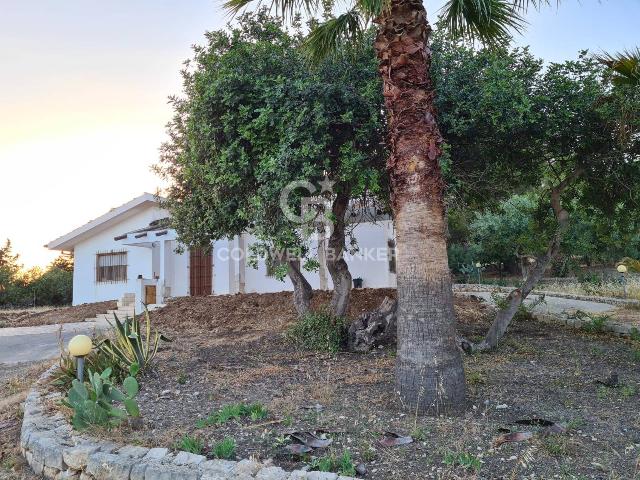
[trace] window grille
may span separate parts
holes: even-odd
[[[391,239],[389,239],[387,243],[388,249],[387,255],[388,259],[389,267],[389,272],[392,273],[396,273],[396,257],[395,246],[396,248],[395,240]]]
[[[116,252],[97,253],[96,257],[96,281],[99,283],[104,283],[127,282],[127,251],[120,251]]]

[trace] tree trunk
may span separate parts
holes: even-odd
[[[377,20],[379,28],[375,43],[388,117],[390,155],[387,166],[392,188],[392,203],[396,232],[398,311],[398,344],[396,368],[396,383],[402,405],[412,412],[436,414],[457,412],[465,407],[465,380],[461,357],[456,344],[452,288],[447,259],[444,210],[444,183],[438,161],[442,139],[436,122],[433,89],[429,72],[431,52],[427,44],[431,29],[421,0],[391,0],[389,6]]]
[[[348,332],[347,342],[349,351],[363,353],[381,345],[389,345],[396,344],[397,340],[397,302],[386,296],[379,307],[371,312],[363,313],[360,317],[350,324]]]
[[[569,214],[561,205],[561,195],[571,181],[581,174],[580,170],[563,181],[551,190],[551,205],[558,225],[545,254],[537,259],[535,266],[528,268],[527,276],[522,286],[511,291],[506,299],[506,307],[498,311],[494,320],[484,340],[477,345],[465,339],[459,340],[464,351],[468,352],[483,351],[496,348],[499,344],[513,318],[524,301],[539,282],[547,268],[559,252],[563,236],[569,225]]]
[[[352,278],[345,260],[344,259],[345,235],[345,215],[349,202],[350,192],[348,190],[338,193],[332,205],[333,223],[333,227],[328,242],[328,247],[326,257],[327,268],[332,279],[333,285],[333,292],[330,304],[330,309],[335,316],[342,317],[347,316],[352,285]]]
[[[287,259],[287,267],[288,275],[292,282],[294,289],[293,299],[295,308],[299,316],[302,316],[308,312],[310,307],[313,291],[311,286],[300,270],[300,261],[297,259]]]

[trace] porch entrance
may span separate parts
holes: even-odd
[[[212,294],[212,274],[213,258],[210,251],[206,251],[199,248],[194,248],[190,250],[190,296],[203,296]]]
[[[145,285],[145,304],[148,305],[156,304],[157,303],[156,298],[156,286],[154,285]]]

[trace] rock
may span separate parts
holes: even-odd
[[[43,476],[46,478],[51,478],[51,479],[56,477],[60,471],[58,469],[46,466],[44,466],[43,469]]]
[[[75,447],[63,449],[62,454],[64,463],[74,470],[83,470],[86,466],[89,455],[99,450],[99,445],[93,444],[82,444]]]
[[[56,480],[79,480],[80,478],[80,472],[75,470],[67,470],[57,474],[54,478]]]
[[[271,466],[269,467],[263,468],[258,472],[256,476],[256,480],[286,480],[290,475],[280,467]]]
[[[177,465],[197,465],[205,461],[206,457],[202,455],[199,455],[184,451],[180,451],[172,462]]]
[[[160,460],[166,456],[167,456],[168,452],[169,452],[167,448],[151,448],[144,457],[144,460]]]
[[[145,475],[148,464],[144,462],[136,462],[132,467],[130,474],[130,480],[145,480]]]
[[[291,472],[288,478],[288,480],[307,480],[307,472],[302,470],[296,470],[292,472]]]
[[[367,469],[365,464],[364,463],[360,463],[356,465],[355,469],[357,474],[363,476],[365,476],[367,473]]]
[[[164,464],[157,462],[149,463],[145,471],[145,480],[199,480],[199,473],[197,468],[193,466],[180,466],[168,464]]]
[[[236,462],[236,464],[232,472],[234,475],[239,476],[246,475],[253,476],[263,467],[259,463],[246,459]]]
[[[132,458],[141,458],[145,456],[149,452],[149,448],[137,446],[133,446],[127,445],[117,450],[117,454]]]
[[[87,462],[86,473],[88,473],[98,480],[128,480],[133,464],[132,459],[114,454],[101,452],[97,452],[90,455]]]
[[[30,443],[30,449],[33,453],[34,459],[46,466],[54,468],[58,470],[66,470],[66,466],[63,460],[62,453],[62,448],[53,438],[43,435],[37,435]]]
[[[328,472],[323,472],[313,471],[307,473],[307,479],[310,480],[337,480],[338,477],[337,474]]]
[[[200,464],[200,470],[202,474],[201,480],[223,480],[228,478],[235,467],[236,462],[225,460],[209,460],[211,461],[206,461]]]

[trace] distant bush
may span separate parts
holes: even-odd
[[[326,311],[316,311],[314,312],[309,312],[299,319],[288,331],[288,336],[293,342],[302,347],[309,350],[330,352],[334,353],[340,350],[342,346],[346,343],[346,322],[344,318],[334,316]]]
[[[19,260],[19,255],[13,253],[11,241],[7,240],[4,245],[0,247],[0,307],[50,306],[55,306],[71,304],[73,287],[73,257],[66,255],[61,255],[50,264],[45,271],[38,267],[25,270]]]

